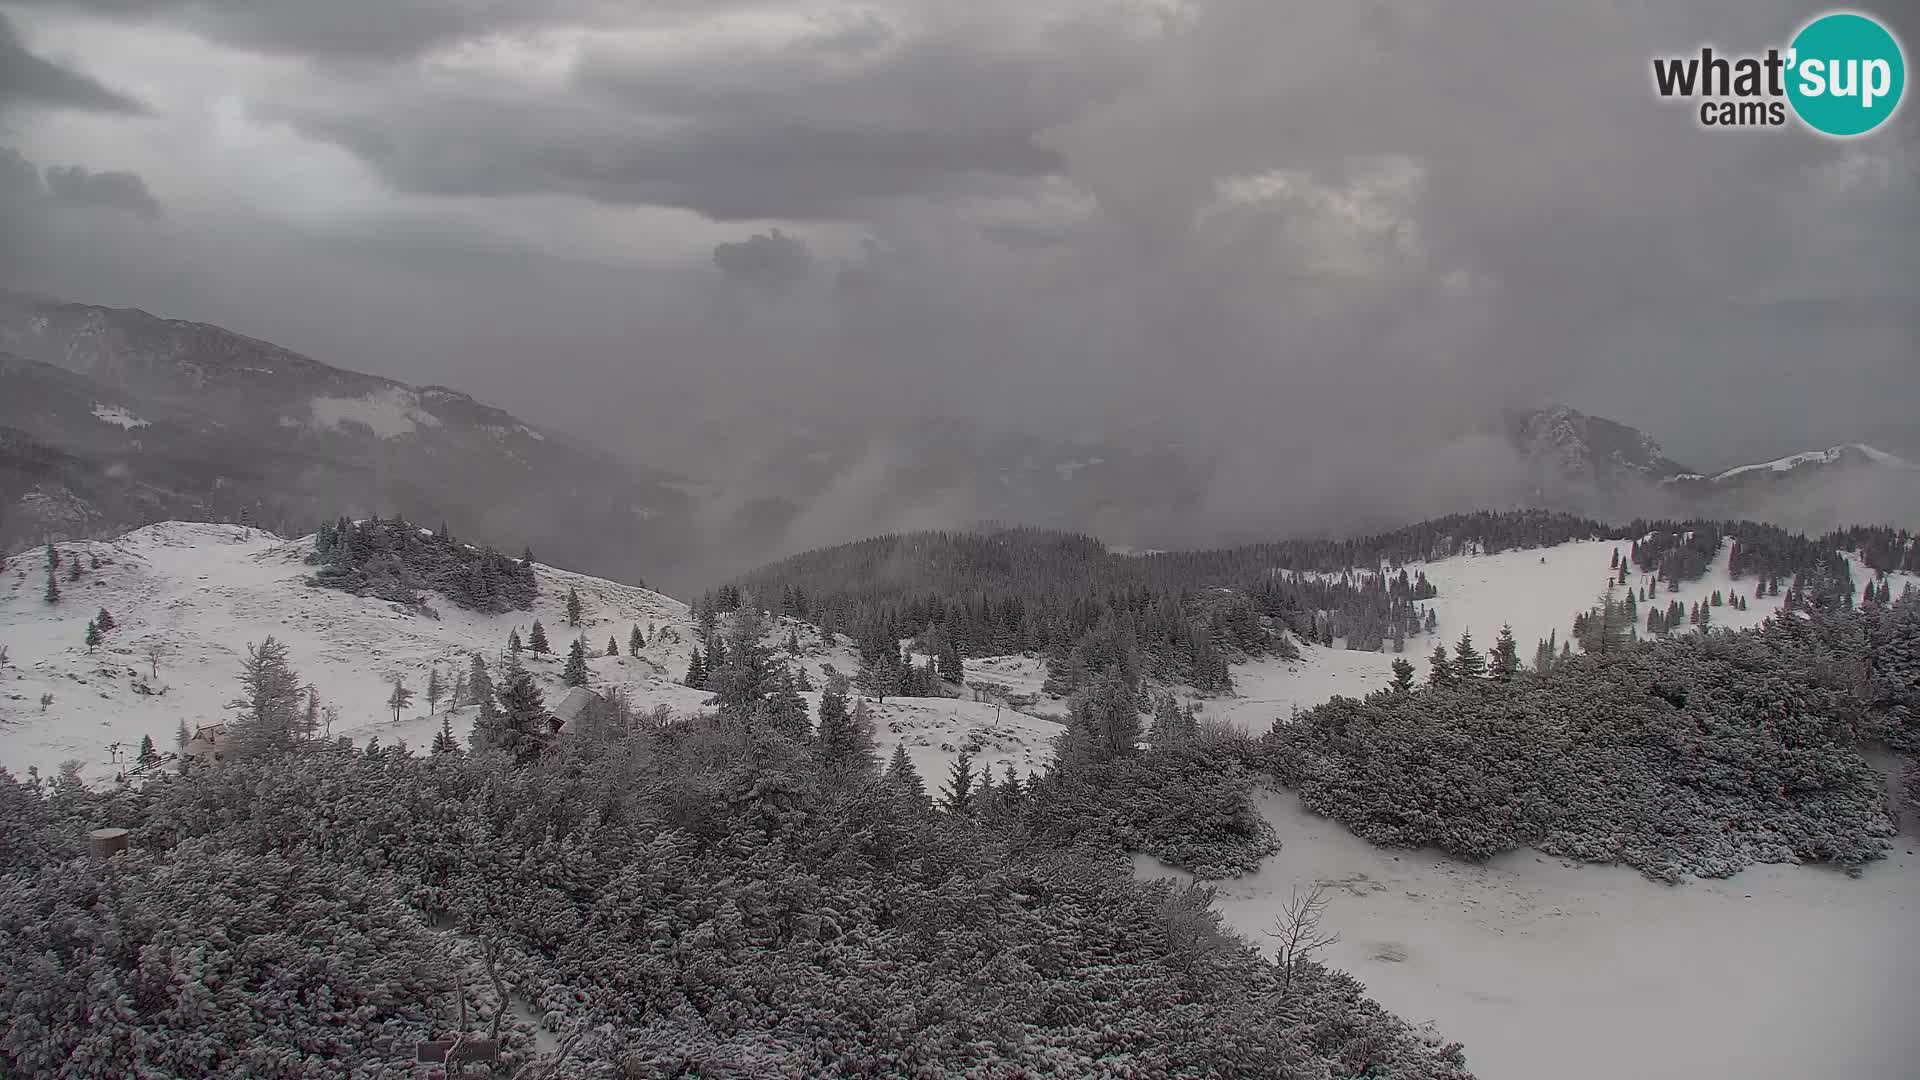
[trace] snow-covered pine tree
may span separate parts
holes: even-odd
[[[1446,648],[1444,644],[1436,644],[1428,659],[1429,667],[1427,678],[1428,687],[1443,688],[1455,686],[1458,681]]]
[[[509,658],[498,696],[498,709],[491,724],[485,730],[476,722],[474,748],[484,747],[506,753],[518,763],[527,763],[540,757],[552,732],[552,718],[545,708],[543,697],[531,673],[515,659]]]
[[[88,652],[92,652],[104,640],[104,635],[96,622],[90,621],[87,625],[85,633],[85,644]]]
[[[499,712],[494,685],[484,659],[481,654],[475,652],[472,656],[467,686],[470,701],[478,707],[475,719],[468,740],[470,746],[478,747],[484,745],[483,732],[492,731],[498,727]],[[517,654],[509,653],[509,658],[517,658]]]
[[[1493,677],[1502,682],[1511,681],[1520,669],[1521,665],[1517,650],[1517,645],[1510,624],[1503,626],[1492,652],[1488,666]]]
[[[241,666],[242,695],[229,703],[228,708],[239,711],[240,715],[227,725],[227,747],[224,752],[230,758],[256,756],[276,752],[294,744],[300,713],[299,704],[300,682],[290,665],[287,646],[270,635],[257,645],[250,645]]]
[[[116,628],[116,623],[109,611],[103,607],[98,612],[94,621],[103,633],[109,632]]]
[[[1473,645],[1470,630],[1463,632],[1455,647],[1454,670],[1456,676],[1462,679],[1478,679],[1486,676],[1488,667],[1485,656]]]
[[[618,657],[620,654],[616,639],[610,636],[607,641],[604,655],[607,657]]]
[[[1404,695],[1412,691],[1414,682],[1415,672],[1414,666],[1402,657],[1396,657],[1393,661],[1391,666],[1394,674],[1390,687],[1394,693]]]
[[[709,678],[710,687],[718,696],[716,706],[721,715],[741,720],[759,714],[774,686],[772,658],[763,641],[765,627],[760,612],[744,606],[734,614],[725,636],[724,657],[717,666],[710,667]]]
[[[1184,744],[1190,734],[1183,730],[1182,715],[1172,694],[1162,693],[1155,698],[1151,736],[1154,749],[1162,749]]]
[[[766,710],[769,726],[796,741],[805,742],[811,734],[811,725],[806,703],[796,687],[792,671],[783,664],[779,668],[772,690],[766,702]]]
[[[567,662],[562,674],[562,682],[569,687],[581,687],[587,684],[589,677],[589,671],[586,660],[586,646],[583,638],[576,637],[570,648]]]
[[[565,603],[565,609],[567,621],[570,627],[580,627],[582,614],[582,604],[576,588],[570,586]]]
[[[550,654],[551,650],[545,630],[541,622],[537,619],[533,622],[530,632],[528,646],[534,653],[544,655]]]
[[[628,641],[629,656],[637,657],[645,644],[645,640],[637,623],[631,629]]]
[[[451,729],[451,712],[442,715],[442,723],[441,727],[434,737],[431,746],[431,752],[436,755],[458,752],[459,744]]]
[[[160,757],[151,734],[143,734],[139,746],[137,760],[141,766],[148,767],[158,762]]]
[[[968,815],[973,811],[978,777],[973,768],[973,752],[964,748],[958,756],[941,791],[941,808],[949,813],[957,815]]]
[[[897,744],[882,777],[886,783],[919,803],[924,803],[926,799],[925,787],[910,759],[903,744]]]
[[[831,774],[839,768],[851,743],[849,702],[847,696],[849,687],[846,677],[841,674],[836,674],[826,682],[817,710],[818,723],[816,728],[815,755],[824,772]]]
[[[438,703],[445,695],[446,687],[442,681],[439,669],[436,662],[430,666],[430,672],[425,691],[425,696],[429,706],[429,716],[433,715],[437,710]]]
[[[938,654],[938,675],[947,682],[957,685],[962,684],[965,678],[964,665],[960,650],[951,634],[942,634]]]

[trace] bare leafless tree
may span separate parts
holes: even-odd
[[[167,649],[166,641],[158,636],[149,639],[145,644],[144,653],[150,664],[150,679],[157,681],[157,671],[158,663],[165,657]]]
[[[1281,995],[1284,1000],[1290,993],[1292,979],[1302,964],[1315,953],[1339,941],[1339,934],[1322,929],[1322,920],[1330,900],[1324,885],[1317,883],[1303,895],[1297,886],[1292,889],[1288,903],[1276,917],[1274,929],[1264,932],[1277,941],[1275,964],[1281,978]]]

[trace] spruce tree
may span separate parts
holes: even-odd
[[[481,732],[497,728],[499,714],[494,685],[483,657],[478,653],[473,653],[467,686],[470,699],[478,708],[469,738],[469,745],[477,747],[486,744]],[[517,654],[509,653],[509,657],[517,662]]]
[[[516,627],[510,631],[509,638],[507,644],[507,652],[513,655],[517,655],[523,651],[525,647]]]
[[[943,635],[937,656],[939,676],[945,681],[958,685],[964,683],[964,663],[958,646],[951,635]]]
[[[431,751],[435,756],[459,751],[459,744],[451,729],[451,713],[442,714],[442,725],[439,731],[435,734],[431,747]]]
[[[1436,644],[1432,653],[1429,657],[1429,669],[1427,680],[1429,687],[1444,688],[1456,685],[1457,679],[1445,646],[1441,644]]]
[[[570,627],[577,627],[581,624],[582,612],[582,605],[576,589],[570,586],[565,604],[565,609],[567,621]]]
[[[824,774],[835,780],[869,774],[876,765],[873,727],[864,700],[855,702],[849,712],[847,696],[849,687],[844,675],[835,675],[828,683],[822,694],[818,715],[819,722],[814,745],[815,756]]]
[[[1162,694],[1156,697],[1151,735],[1155,749],[1161,749],[1182,744],[1188,740],[1189,733],[1184,730],[1182,715],[1172,694]]]
[[[977,776],[972,767],[973,755],[970,750],[962,750],[953,765],[941,793],[941,807],[951,814],[966,815],[973,811]]]
[[[1393,692],[1400,695],[1405,695],[1411,692],[1413,688],[1415,673],[1415,667],[1402,657],[1396,657],[1391,664],[1394,674],[1390,687]]]
[[[683,679],[683,684],[690,688],[699,689],[705,689],[707,680],[702,655],[696,646],[690,650],[690,657],[688,669]]]
[[[749,718],[758,714],[774,687],[772,658],[763,641],[764,623],[759,613],[751,608],[741,608],[734,615],[725,637],[724,657],[719,664],[710,668],[710,688],[719,695],[716,704],[721,715],[733,718]]]
[[[848,698],[848,681],[843,674],[836,674],[828,680],[822,692],[817,711],[816,754],[822,765],[829,768],[838,764],[836,756],[844,745],[850,744],[849,730],[851,721]]]
[[[97,623],[90,621],[87,625],[85,635],[85,643],[88,651],[92,652],[102,641],[104,637]]]
[[[139,746],[137,761],[142,767],[149,767],[156,763],[160,760],[156,746],[150,734],[143,734]]]
[[[897,744],[884,773],[883,779],[896,790],[910,797],[917,803],[923,803],[927,800],[924,784],[906,751],[904,744]]]
[[[436,663],[430,666],[430,672],[425,691],[425,696],[429,706],[429,716],[433,715],[437,710],[438,702],[445,696],[446,690]]]
[[[48,565],[46,587],[43,595],[46,603],[50,605],[58,605],[61,595],[56,574],[51,563]]]
[[[515,660],[509,660],[502,685],[499,691],[499,714],[489,747],[509,754],[518,764],[537,760],[552,732],[551,716],[545,708],[543,697],[531,673]]]
[[[587,684],[589,677],[584,639],[577,637],[570,647],[568,659],[562,675],[562,682],[569,687],[581,687]]]
[[[1470,631],[1464,631],[1456,644],[1454,670],[1457,677],[1463,679],[1478,679],[1486,676],[1488,667],[1485,657],[1472,643]]]
[[[109,632],[115,628],[116,624],[108,610],[103,607],[98,612],[94,621],[103,633]]]
[[[532,625],[528,645],[532,652],[543,655],[547,655],[551,652],[547,636],[543,626],[537,618]]]
[[[616,639],[610,636],[607,643],[604,655],[608,657],[618,657],[620,654]]]
[[[1510,625],[1504,625],[1492,652],[1489,666],[1493,677],[1502,682],[1511,681],[1520,669],[1521,665],[1517,650],[1517,645]]]
[[[811,735],[811,724],[805,700],[800,695],[790,669],[781,664],[766,706],[769,726],[796,741],[804,742]]]
[[[645,644],[645,640],[638,625],[634,624],[631,629],[628,641],[629,656],[637,657]]]

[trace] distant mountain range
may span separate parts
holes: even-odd
[[[0,291],[0,550],[15,550],[52,538],[108,535],[167,518],[243,521],[284,532],[308,529],[327,516],[397,513],[448,524],[474,538],[526,538],[551,562],[594,564],[632,579],[677,556],[684,541],[688,497],[671,476],[620,466],[449,388],[413,386],[324,364],[286,349],[206,324],[159,318],[144,312],[53,302]],[[617,552],[599,541],[608,534],[623,538]]]
[[[745,426],[719,421],[702,445],[734,447],[747,432],[757,441],[704,476],[686,478],[617,461],[447,387],[413,385],[340,368],[215,326],[0,291],[0,551],[15,551],[53,539],[106,536],[172,518],[253,523],[289,535],[336,515],[406,514],[484,543],[531,543],[543,560],[623,580],[714,579],[789,553],[881,532],[1005,522],[1072,530],[1150,547],[1218,543],[1204,515],[1217,461],[1166,438],[1113,433],[1051,434],[1009,430],[971,419],[882,415],[833,426],[792,417]],[[1858,443],[1705,474],[1670,458],[1655,439],[1632,427],[1562,406],[1506,413],[1483,429],[1516,453],[1526,480],[1504,495],[1510,504],[1543,506],[1617,520],[1637,516],[1751,517],[1816,532],[1857,520],[1909,525],[1920,511],[1920,468]]]

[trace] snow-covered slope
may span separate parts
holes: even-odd
[[[1404,656],[1425,678],[1425,657],[1437,642],[1451,646],[1463,632],[1471,632],[1477,647],[1485,652],[1506,624],[1512,625],[1522,661],[1531,664],[1536,642],[1552,633],[1562,642],[1570,640],[1573,616],[1594,606],[1608,582],[1613,551],[1626,552],[1628,545],[1611,541],[1584,541],[1544,549],[1507,551],[1492,555],[1469,555],[1407,566],[1409,574],[1423,571],[1439,592],[1428,604],[1437,614],[1437,631],[1410,638]],[[1233,668],[1236,696],[1199,703],[1203,715],[1226,719],[1245,730],[1264,733],[1273,721],[1321,703],[1335,694],[1358,696],[1387,685],[1396,654],[1346,651],[1337,638],[1333,650],[1305,645],[1301,661],[1263,660]],[[1674,599],[1689,606],[1718,592],[1743,594],[1751,606],[1744,612],[1726,606],[1713,609],[1713,627],[1739,630],[1757,625],[1780,607],[1782,597],[1754,598],[1754,579],[1736,581],[1729,571],[1731,543],[1727,543],[1708,573],[1670,594],[1661,585],[1653,601],[1663,608]],[[1909,582],[1920,583],[1913,574],[1889,574],[1895,595]],[[1856,586],[1874,574],[1850,554]],[[1636,590],[1651,581],[1645,574],[1630,576]]]
[[[1855,443],[1831,447],[1824,450],[1801,452],[1767,462],[1744,465],[1725,470],[1712,477],[1713,482],[1720,483],[1752,473],[1784,473],[1811,467],[1830,466],[1856,460],[1862,463],[1897,466],[1908,466],[1907,462],[1896,456],[1864,444]]]
[[[87,780],[109,780],[129,762],[142,736],[150,735],[163,753],[175,749],[175,730],[226,719],[246,647],[271,635],[288,644],[291,664],[340,713],[332,735],[425,747],[441,722],[428,714],[423,692],[432,666],[448,680],[478,652],[493,665],[513,628],[525,639],[534,618],[545,625],[555,654],[524,656],[555,703],[567,647],[575,635],[586,638],[595,689],[624,688],[638,710],[664,705],[683,716],[700,708],[709,695],[680,685],[695,637],[688,606],[659,593],[537,564],[540,594],[533,611],[484,616],[434,598],[437,620],[387,602],[306,585],[311,538],[291,541],[240,526],[166,522],[108,541],[62,543],[58,549],[87,569],[73,582],[62,563],[58,604],[45,602],[45,554],[41,549],[12,557],[0,577],[0,639],[10,656],[0,675],[0,765],[20,775],[31,765],[50,775],[64,761],[77,759]],[[970,743],[998,775],[1008,763],[1024,774],[1041,766],[1058,725],[987,704],[946,699],[890,699],[873,711],[883,754],[903,742],[931,788],[936,787],[954,755]],[[850,672],[855,660],[843,641],[824,643],[810,627],[779,620],[769,629],[769,643],[783,646],[793,632],[811,677],[821,683],[827,665]],[[396,724],[386,703],[394,675],[421,694]],[[105,607],[116,626],[96,649],[85,645],[86,626]],[[583,620],[578,630],[567,627],[563,604],[570,587],[582,598]],[[626,656],[627,636],[637,624],[649,641],[637,657]],[[470,707],[452,721],[463,742],[472,721]],[[604,656],[609,637],[619,646],[620,656]]]

